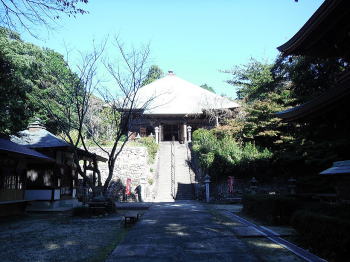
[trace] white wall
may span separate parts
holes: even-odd
[[[51,200],[52,192],[51,188],[47,190],[43,189],[44,190],[25,190],[25,200]],[[60,194],[58,189],[58,193],[56,192],[57,190],[55,190],[55,195],[54,193],[55,200],[61,199],[60,198]]]

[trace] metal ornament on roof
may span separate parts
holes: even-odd
[[[29,124],[28,126],[28,130],[30,128],[37,128],[46,129],[46,128],[42,123],[41,119],[39,117],[35,117]]]
[[[332,167],[325,170],[319,173],[322,175],[328,175],[345,174],[350,174],[350,160],[345,160],[347,161],[340,161],[334,162]]]

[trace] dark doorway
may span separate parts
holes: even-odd
[[[178,125],[164,125],[163,128],[164,137],[164,141],[172,141],[174,138],[174,140],[178,141],[178,129],[179,131]]]

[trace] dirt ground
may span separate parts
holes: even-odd
[[[122,219],[121,213],[104,217],[92,218],[77,218],[73,217],[69,214],[30,214],[20,217],[8,219],[2,219],[0,222],[0,262],[44,262],[48,261],[52,262],[75,261],[93,262],[104,261],[109,254],[124,237],[127,231],[121,223]]]

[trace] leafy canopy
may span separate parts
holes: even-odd
[[[57,121],[49,116],[42,107],[42,102],[46,99],[54,97],[58,103],[67,105],[67,99],[65,95],[60,96],[56,96],[56,92],[57,88],[64,89],[67,95],[71,91],[71,87],[80,83],[74,74],[69,68],[62,55],[50,49],[43,49],[32,44],[23,42],[18,34],[7,29],[0,28],[0,134],[6,135],[11,134],[25,128],[31,118],[35,116],[41,118],[51,130],[56,131],[59,129]]]

